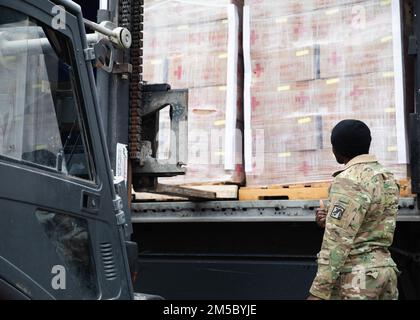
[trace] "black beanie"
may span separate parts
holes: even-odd
[[[333,128],[331,136],[331,142],[334,149],[341,155],[345,157],[352,158],[359,155],[364,154],[368,154],[370,146],[371,140],[371,134],[369,129],[367,125],[361,121],[352,119],[348,119],[340,122]]]

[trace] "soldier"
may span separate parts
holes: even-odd
[[[379,164],[374,155],[368,155],[371,139],[370,131],[366,124],[357,120],[343,120],[335,126],[332,132],[331,139],[334,154],[338,163],[345,164],[344,169],[334,174],[334,179],[329,192],[329,203],[325,209],[321,201],[321,207],[317,211],[316,220],[325,230],[321,249],[318,255],[318,271],[310,289],[308,300],[333,299],[371,299],[382,300],[398,298],[397,279],[398,270],[395,263],[392,259],[388,248],[392,244],[396,222],[396,217],[398,208],[399,186],[392,173]]]

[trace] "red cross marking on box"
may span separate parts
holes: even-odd
[[[310,172],[311,166],[309,165],[307,161],[304,161],[302,165],[299,167],[299,171],[303,171],[302,172],[306,177]]]
[[[176,76],[178,80],[180,80],[182,76],[182,66],[178,66],[178,68],[174,71],[174,75]]]
[[[302,90],[299,95],[295,97],[295,102],[302,104],[303,104],[309,101],[309,97],[310,96],[306,95]]]
[[[296,24],[294,28],[294,34],[297,35],[301,35],[303,32],[305,28],[304,29],[304,25],[301,18],[300,18]]]
[[[350,92],[350,96],[354,98],[358,98],[363,94],[363,90],[359,89],[358,85],[354,86],[352,91]]]
[[[262,64],[257,63],[254,70],[254,74],[255,74],[258,79],[264,71],[264,68],[260,65]]]
[[[336,66],[337,64],[341,62],[342,59],[343,58],[339,56],[335,50],[331,55],[332,56],[328,59],[331,63],[332,61],[332,64]]]
[[[258,106],[259,108],[260,104],[260,103],[255,96],[253,97],[252,97],[251,101],[251,105],[252,111],[255,111]]]
[[[256,31],[254,29],[251,33],[250,39],[251,43],[251,45],[254,45],[256,41],[256,39],[257,41],[259,37]]]

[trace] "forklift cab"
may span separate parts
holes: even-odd
[[[88,51],[85,31],[80,7],[70,1],[64,0],[30,1],[0,0],[0,236],[0,299],[133,299],[133,293],[127,249],[131,230],[129,211],[126,203],[121,200],[126,191],[123,183],[115,184],[99,114],[92,65],[87,57]]]

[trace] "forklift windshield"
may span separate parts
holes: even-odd
[[[0,156],[10,158],[32,166],[38,166],[64,174],[88,180],[93,180],[93,167],[89,160],[81,122],[80,108],[77,104],[76,93],[74,89],[74,71],[72,67],[72,51],[69,42],[59,33],[30,19],[24,15],[2,7],[5,12],[0,18]]]

